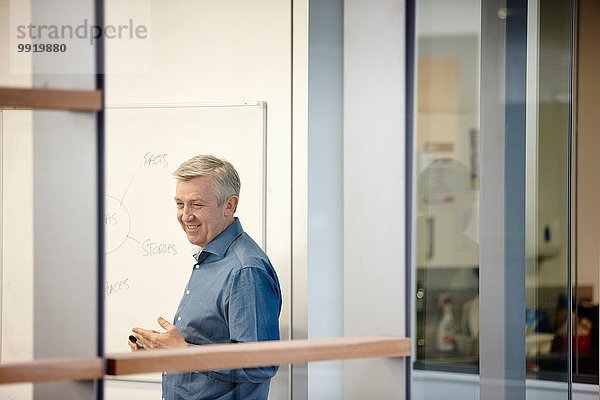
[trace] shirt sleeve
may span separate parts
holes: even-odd
[[[232,278],[228,309],[228,319],[231,343],[273,340],[279,340],[279,315],[281,307],[281,296],[279,287],[276,281],[265,269],[257,267],[243,267]],[[208,374],[213,378],[230,382],[246,382],[259,383],[274,376],[278,369],[278,365],[263,367],[213,371]]]

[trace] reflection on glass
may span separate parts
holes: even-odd
[[[568,2],[540,2],[537,36],[538,49],[537,60],[529,55],[538,64],[537,71],[529,79],[537,75],[537,97],[534,108],[528,109],[529,117],[537,115],[528,128],[527,181],[527,195],[526,284],[526,359],[527,377],[544,380],[567,381],[569,300],[568,271],[568,203],[569,197],[568,174],[569,153],[568,149],[569,127],[570,44],[569,33],[570,12]]]
[[[477,377],[479,370],[479,134],[479,87],[481,23],[479,1],[439,1],[426,0],[417,2],[417,119],[415,145],[416,221],[415,377],[415,398],[426,398],[437,390],[429,372],[462,372],[473,376],[472,380],[463,380],[464,398],[478,398]],[[548,1],[529,8],[528,81],[527,129],[526,248],[526,319],[523,323],[526,334],[526,353],[524,359],[528,379],[566,381],[568,376],[568,343],[574,343],[574,381],[586,382],[598,375],[597,335],[597,296],[594,283],[580,281],[573,293],[573,324],[576,333],[571,339],[568,330],[571,292],[568,285],[569,215],[570,48],[570,2]],[[564,387],[553,389],[564,397]]]
[[[479,364],[479,279],[478,275],[479,255],[479,120],[479,75],[480,7],[478,1],[451,1],[445,2],[426,1],[417,3],[417,103],[416,156],[417,208],[416,227],[417,295],[416,340],[417,351],[415,369],[477,373]],[[450,12],[454,18],[447,18]]]
[[[600,2],[593,0],[580,0],[578,4],[578,26],[576,119],[577,123],[576,134],[576,183],[575,218],[576,242],[574,246],[575,257],[573,266],[576,271],[574,282],[577,288],[574,295],[577,326],[575,334],[573,354],[575,359],[573,367],[574,382],[598,384],[598,302],[599,262],[600,224],[599,226],[600,204],[597,199],[600,191],[598,148],[600,150],[600,135],[598,135],[598,114],[597,110],[600,98],[600,82],[597,78],[598,58],[598,40],[600,36],[596,28],[600,15]]]

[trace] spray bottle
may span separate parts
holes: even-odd
[[[448,294],[440,296],[440,304],[442,308],[442,316],[437,329],[437,350],[443,352],[451,352],[454,348],[454,318],[452,310],[452,301],[450,296]]]

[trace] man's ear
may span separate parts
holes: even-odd
[[[224,214],[226,217],[233,215],[237,209],[238,201],[239,200],[237,196],[231,196],[227,199]]]

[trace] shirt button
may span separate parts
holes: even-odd
[[[188,294],[189,296],[190,292],[189,289],[188,291],[187,289],[186,294]]]
[[[197,269],[199,268],[199,266],[197,263],[194,268]]]
[[[181,316],[180,315],[177,319],[179,322],[181,320]]]

